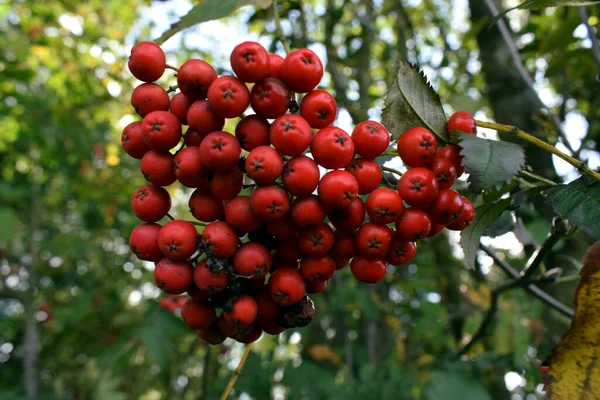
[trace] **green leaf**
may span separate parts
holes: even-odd
[[[506,208],[510,206],[511,202],[511,198],[506,198],[494,203],[490,203],[484,204],[476,208],[476,212],[475,219],[471,225],[461,233],[461,243],[465,256],[465,261],[468,267],[474,268],[477,251],[481,237],[486,229],[503,213]]]
[[[9,241],[14,238],[19,224],[19,220],[17,215],[13,209],[9,208],[0,208],[0,225],[3,229],[0,229],[0,244],[5,244]]]
[[[425,385],[423,389],[423,394],[422,398],[425,400],[451,399],[472,400],[492,400],[489,394],[485,389],[482,384],[478,382],[475,378],[463,373],[456,371],[434,371]]]
[[[416,66],[406,62],[400,62],[397,78],[387,93],[385,101],[385,106],[382,113],[382,122],[390,132],[393,139],[397,139],[406,130],[418,126],[427,128],[439,138],[448,141],[448,136],[446,125],[446,117],[439,97],[428,81],[424,74]]]
[[[193,8],[177,22],[171,25],[170,29],[163,33],[155,42],[160,45],[179,32],[185,29],[200,23],[221,18],[229,15],[239,8],[248,5],[254,5],[263,8],[267,8],[272,4],[272,0],[221,0],[217,1],[213,0],[198,0]]]
[[[555,213],[568,220],[570,224],[577,226],[595,239],[600,239],[600,182],[584,176],[566,185],[560,185],[548,191],[548,195],[546,200]]]
[[[569,6],[580,6],[591,5],[600,3],[600,0],[527,0],[517,7],[522,8],[533,9],[550,7]]]
[[[474,190],[481,190],[498,187],[508,182],[521,170],[525,163],[525,155],[521,147],[513,143],[499,141],[480,138],[476,136],[460,132],[459,137],[460,146],[462,147],[461,154],[464,157],[462,162],[466,170],[470,175],[469,180]]]

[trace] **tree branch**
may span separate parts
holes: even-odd
[[[333,37],[335,26],[335,10],[334,0],[328,0],[327,3],[325,16],[324,43],[327,59],[327,70],[331,76],[333,87],[336,93],[336,98],[338,103],[349,111],[350,102],[346,94],[346,90],[348,83],[348,79],[339,68],[334,46],[333,41]]]
[[[5,287],[1,288],[0,291],[0,298],[7,298],[21,301],[21,303],[24,299],[26,294],[25,292],[16,290],[5,286]]]
[[[281,22],[277,8],[278,4],[277,0],[273,0],[272,5],[273,13],[275,24],[278,30],[279,38],[283,46],[286,53],[288,55],[291,51],[289,44],[282,27]]]
[[[230,380],[225,390],[222,395],[220,400],[225,400],[229,394],[239,376],[244,365],[250,353],[253,343],[246,344],[246,348],[240,360],[240,362],[235,370],[233,375]]]
[[[594,32],[593,28],[589,24],[589,15],[585,6],[577,7],[579,15],[583,23],[587,29],[589,38],[592,43],[592,54],[600,69],[600,44],[598,38]]]

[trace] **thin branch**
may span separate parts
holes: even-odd
[[[558,183],[546,178],[530,172],[526,170],[522,170],[521,172],[520,170],[520,175],[527,177],[546,184],[553,187],[558,185]]]
[[[225,400],[229,394],[239,376],[244,365],[250,353],[253,343],[248,343],[246,348],[241,358],[240,362],[234,372],[224,392],[221,397],[221,400]]]
[[[595,33],[593,28],[589,24],[589,15],[587,9],[583,6],[578,7],[578,12],[583,24],[584,24],[587,29],[589,38],[592,43],[592,53],[595,60],[600,69],[600,44],[598,38]]]
[[[523,270],[521,274],[522,276],[522,280],[530,281],[532,277],[538,270],[541,264],[550,253],[555,244],[563,237],[564,231],[553,226],[552,230],[550,234],[542,244],[537,248],[528,261]]]
[[[288,40],[287,39],[284,32],[279,15],[277,8],[278,4],[278,0],[273,0],[272,5],[273,13],[275,24],[278,30],[279,35],[279,39],[281,42],[283,46],[286,53],[288,55],[291,51]]]
[[[25,296],[25,292],[16,290],[5,286],[5,287],[1,288],[0,291],[0,298],[7,298],[16,300],[23,301]]]

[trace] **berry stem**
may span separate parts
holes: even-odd
[[[288,55],[291,51],[289,44],[285,35],[283,29],[277,8],[278,4],[277,0],[273,0],[272,4],[274,19],[279,34],[279,38],[283,46],[286,53]]]
[[[589,176],[598,181],[600,181],[600,173],[592,170],[582,161],[568,155],[559,150],[554,146],[514,126],[476,120],[475,121],[476,125],[483,128],[487,128],[502,132],[509,133],[536,146],[557,156],[570,164],[583,174]]]
[[[230,392],[239,376],[244,365],[250,353],[253,343],[249,343],[246,348],[240,360],[240,361],[231,378],[220,399],[225,400]]]
[[[178,85],[172,85],[174,86],[169,86],[168,90],[167,88],[167,93],[171,93],[176,91],[178,89]]]
[[[171,220],[175,220],[175,218],[171,215],[169,214],[171,213],[167,213],[166,215],[168,219],[169,218]]]
[[[178,72],[178,68],[170,65],[168,63],[167,65],[166,63],[165,68],[173,70],[177,72]]]
[[[521,176],[527,177],[546,184],[553,187],[558,185],[557,183],[551,180],[538,175],[525,170],[520,171]]]
[[[396,169],[391,168],[381,165],[380,166],[383,171],[386,171],[395,174],[399,176],[400,176],[404,175],[399,171],[395,170]]]
[[[197,221],[187,221],[193,224],[194,225],[200,226],[204,226],[204,227],[208,225],[208,224],[203,222]]]

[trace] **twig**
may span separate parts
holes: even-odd
[[[523,280],[530,281],[533,274],[535,274],[539,268],[542,262],[550,253],[555,244],[562,238],[564,231],[553,226],[552,230],[550,234],[546,239],[535,251],[532,255],[521,273],[521,279]]]
[[[239,376],[244,365],[250,353],[253,343],[248,343],[246,348],[241,358],[240,362],[234,372],[226,388],[221,397],[221,400],[225,400],[230,392]]]
[[[402,176],[403,174],[399,171],[396,170],[392,168],[381,165],[380,166],[383,171],[385,171],[398,175],[398,176]]]
[[[279,34],[280,38],[279,38],[283,46],[286,53],[288,55],[291,51],[290,47],[282,27],[281,22],[277,8],[278,4],[278,0],[273,0],[272,4],[274,20]]]
[[[476,125],[480,127],[494,129],[494,130],[511,134],[540,148],[553,154],[567,162],[573,166],[583,174],[591,177],[600,182],[600,174],[597,172],[591,169],[582,161],[572,157],[562,152],[555,147],[544,141],[522,130],[515,126],[501,124],[476,120]]]
[[[596,35],[593,29],[589,24],[589,16],[587,10],[585,6],[581,6],[576,8],[578,8],[578,12],[583,24],[584,24],[587,29],[589,38],[592,43],[592,53],[595,60],[600,68],[600,44]]]
[[[0,298],[8,298],[23,301],[25,296],[25,292],[19,291],[11,288],[5,287],[4,287],[0,289]]]
[[[525,170],[520,171],[521,175],[538,181],[546,184],[550,186],[558,186],[558,183],[546,178],[530,172]]]

